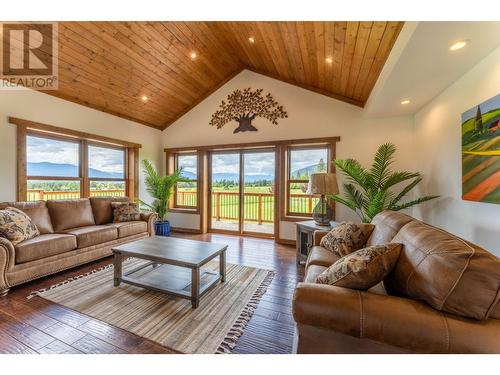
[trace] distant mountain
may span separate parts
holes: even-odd
[[[27,165],[27,174],[31,176],[41,176],[64,177],[73,177],[78,176],[78,166],[70,164],[62,164],[46,162],[35,163],[29,162]],[[124,178],[123,173],[109,172],[103,171],[91,168],[89,168],[89,176],[96,178]]]
[[[224,180],[235,181],[239,181],[239,175],[236,173],[214,173],[212,176],[212,180],[215,182]],[[256,181],[267,180],[274,180],[274,176],[265,174],[254,174],[250,175],[246,175],[245,177],[245,181],[251,183]]]
[[[320,170],[320,165],[319,163],[314,165],[309,166],[293,171],[292,172],[292,179],[295,178],[305,175],[311,175],[312,173],[325,172],[327,171],[323,170]],[[323,168],[327,168],[325,164],[323,164]]]

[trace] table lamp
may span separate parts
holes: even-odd
[[[329,226],[334,212],[326,200],[325,195],[333,195],[339,193],[338,185],[336,175],[332,173],[313,173],[310,177],[307,192],[307,194],[316,195],[321,195],[320,199],[314,208],[312,214],[313,219],[318,225],[325,226]]]

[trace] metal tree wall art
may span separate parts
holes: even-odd
[[[249,131],[257,131],[258,129],[252,125],[252,121],[257,117],[261,117],[267,119],[273,124],[277,125],[280,118],[288,118],[287,112],[283,110],[283,106],[279,105],[269,92],[264,98],[262,94],[263,89],[258,89],[253,91],[249,88],[242,90],[238,89],[227,96],[227,101],[222,101],[217,111],[212,116],[210,123],[211,126],[215,126],[219,129],[229,122],[234,121],[238,122],[239,126],[235,129],[233,133]]]

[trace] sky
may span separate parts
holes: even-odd
[[[500,107],[500,94],[499,94],[494,97],[489,99],[482,103],[479,103],[481,109],[481,113],[485,113],[493,109],[499,109]],[[471,118],[476,116],[477,109],[477,105],[462,113],[462,123]]]
[[[70,142],[66,142],[39,137],[27,136],[27,154],[28,162],[47,162],[59,164],[65,164],[78,165],[78,144]],[[98,170],[108,172],[124,172],[123,168],[124,164],[124,155],[123,151],[113,149],[89,146],[89,167]]]

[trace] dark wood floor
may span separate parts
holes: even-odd
[[[103,260],[35,281],[12,289],[8,296],[0,299],[0,353],[172,353],[172,351],[151,341],[38,297],[26,299],[31,291],[46,287],[94,269],[111,263],[111,257]],[[199,240],[228,244],[227,262],[275,270],[276,275],[237,344],[234,353],[291,353],[293,337],[293,320],[291,314],[291,303],[294,287],[303,278],[303,266],[297,266],[295,260],[295,251],[293,247],[276,244],[271,240],[214,234],[197,235],[175,234],[175,236]]]

